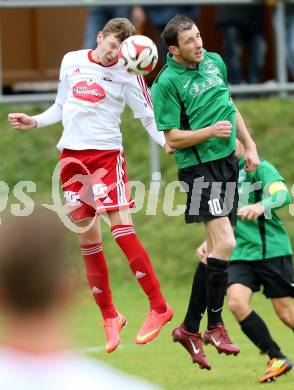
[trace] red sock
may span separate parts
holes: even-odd
[[[81,252],[83,256],[86,270],[86,275],[92,292],[95,300],[99,307],[103,316],[104,320],[108,318],[115,318],[118,314],[113,304],[112,299],[109,280],[108,269],[101,242],[96,244],[86,245],[81,246]]]
[[[115,225],[111,230],[114,238],[128,259],[130,268],[144,291],[148,297],[151,309],[161,313],[166,312],[166,303],[160,291],[160,285],[155,273],[147,252],[137,237],[133,225]]]

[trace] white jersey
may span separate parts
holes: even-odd
[[[92,149],[105,150],[122,148],[122,137],[120,129],[121,116],[126,104],[131,108],[136,118],[153,117],[152,104],[148,89],[142,76],[137,77],[129,74],[123,67],[116,64],[106,67],[93,61],[90,50],[81,50],[67,53],[64,57],[61,65],[59,86],[56,100],[56,104],[62,108],[62,121],[64,129],[62,136],[57,146],[60,149],[67,148],[77,150]],[[161,138],[160,143],[164,144],[164,138]]]
[[[158,388],[148,383],[121,373],[103,364],[79,357],[64,353],[60,353],[55,355],[31,355],[26,353],[22,353],[11,349],[0,349],[0,389],[3,390],[103,390],[158,390]]]

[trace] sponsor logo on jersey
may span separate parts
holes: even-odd
[[[78,99],[80,100],[87,101],[92,103],[96,103],[101,101],[105,99],[106,95],[106,93],[102,86],[92,80],[85,80],[77,83],[73,88],[73,96]]]
[[[203,63],[203,71],[206,73],[213,74],[220,73],[220,70],[214,62],[210,61],[207,61]]]
[[[107,81],[112,82],[113,80],[112,76],[109,74],[104,74],[100,77],[105,81]]]
[[[219,84],[223,83],[223,80],[218,76],[215,75],[208,77],[202,81],[197,83],[195,81],[192,85],[190,89],[190,94],[194,97],[196,97],[201,94],[214,87]]]

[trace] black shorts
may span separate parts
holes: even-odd
[[[294,297],[293,270],[292,258],[291,254],[286,256],[276,257],[264,260],[246,261],[236,260],[229,262],[228,271],[228,280],[227,287],[233,284],[238,283],[242,284],[250,288],[254,292],[259,291],[261,286],[263,286],[263,294],[268,298]]]
[[[183,188],[187,193],[187,205],[185,213],[185,219],[186,223],[190,223],[208,221],[215,218],[227,216],[230,219],[232,226],[236,226],[237,217],[238,199],[238,181],[239,171],[238,160],[234,152],[227,157],[217,160],[185,168],[179,170],[178,175],[180,181]]]

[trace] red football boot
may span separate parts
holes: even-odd
[[[104,326],[106,342],[106,351],[109,353],[113,352],[116,349],[120,342],[120,336],[119,334],[121,330],[127,323],[126,319],[122,314],[118,313],[118,316],[114,318],[109,318],[104,321]]]
[[[203,339],[205,344],[211,344],[216,348],[219,353],[224,353],[228,355],[232,354],[235,355],[239,354],[240,350],[240,348],[232,342],[223,324],[220,323],[215,326],[209,329],[210,330],[207,329],[204,333]]]
[[[157,313],[156,311],[152,310],[148,313],[146,319],[140,329],[136,337],[135,342],[137,344],[145,344],[153,340],[160,332],[163,326],[172,319],[173,315],[173,310],[167,303],[167,308],[165,312],[161,314]]]
[[[205,369],[210,370],[211,366],[207,360],[202,346],[203,341],[200,333],[194,333],[188,332],[184,327],[182,323],[180,326],[173,330],[172,335],[174,342],[179,342],[188,352],[191,356],[193,363],[197,363],[201,369]]]

